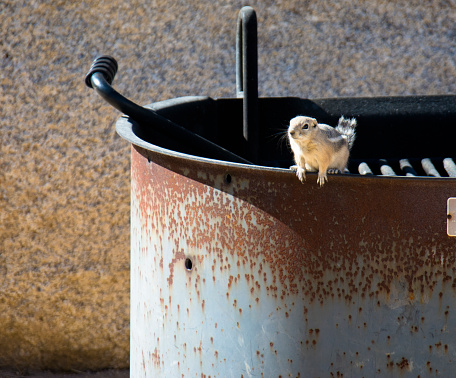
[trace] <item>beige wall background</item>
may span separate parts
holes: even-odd
[[[252,5],[257,11],[259,26],[259,91],[261,96],[325,97],[456,93],[456,1],[322,1],[291,1],[134,0],[83,0],[74,2],[61,0],[1,0],[0,6],[0,366],[27,369],[96,369],[129,367],[129,145],[115,134],[114,124],[120,114],[84,85],[84,77],[95,57],[101,54],[111,54],[119,61],[119,71],[113,85],[123,94],[141,104],[187,95],[235,96],[235,40],[237,12],[244,5]]]

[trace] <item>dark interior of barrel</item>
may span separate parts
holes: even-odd
[[[357,135],[347,168],[351,174],[396,176],[456,177],[456,106],[455,96],[438,96],[412,97],[405,97],[317,99],[313,100],[297,98],[260,98],[258,103],[259,157],[256,164],[264,166],[287,168],[293,164],[293,157],[287,142],[286,131],[290,119],[298,115],[314,116],[319,122],[335,126],[340,116],[354,117],[358,120]],[[194,101],[174,101],[168,106],[163,106],[156,109],[158,113],[216,143],[234,153],[247,158],[252,147],[243,135],[243,99],[225,99],[199,98]],[[140,125],[135,132],[142,138],[150,143],[177,151],[211,158],[202,151],[197,151],[191,146],[155,132],[146,125]]]

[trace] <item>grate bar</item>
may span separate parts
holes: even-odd
[[[385,159],[380,159],[380,165],[381,163],[380,170],[382,175],[387,176],[397,176],[395,172]]]
[[[423,168],[425,172],[428,176],[439,177],[441,177],[434,165],[429,158],[424,158],[426,159],[422,159],[421,163]]]
[[[400,168],[405,174],[407,176],[411,177],[418,176],[417,172],[415,170],[408,159],[401,159],[399,162]]]
[[[363,162],[359,164],[358,170],[361,175],[373,175],[373,173],[371,169],[367,163],[365,162]]]
[[[456,165],[453,160],[454,159],[448,158],[446,158],[443,160],[443,164],[444,168],[450,177],[456,177]]]

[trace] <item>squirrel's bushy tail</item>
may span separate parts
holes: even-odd
[[[354,143],[356,137],[356,133],[355,131],[357,124],[357,122],[355,118],[347,119],[342,116],[339,120],[338,125],[334,128],[338,131],[343,135],[345,136],[348,142],[348,146],[349,150],[351,150]]]

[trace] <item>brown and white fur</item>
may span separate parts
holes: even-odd
[[[291,119],[288,131],[288,137],[291,148],[294,154],[294,158],[296,165],[290,168],[295,169],[297,176],[302,183],[305,179],[305,175],[306,171],[318,171],[317,183],[321,186],[327,181],[327,173],[334,173],[343,172],[346,168],[351,148],[355,139],[355,130],[357,123],[356,119],[350,119],[340,118],[338,124],[335,128],[325,124],[319,124],[316,119],[310,117],[300,116]]]

